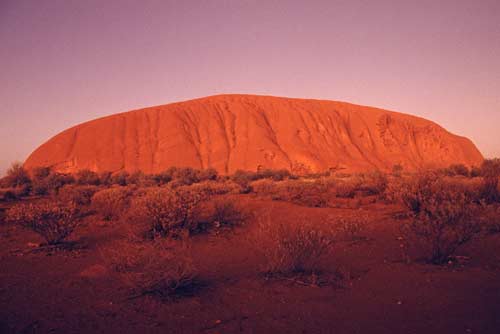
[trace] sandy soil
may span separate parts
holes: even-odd
[[[500,333],[500,234],[486,236],[460,250],[460,254],[467,257],[463,263],[440,267],[416,262],[406,263],[402,255],[399,228],[402,220],[396,217],[401,208],[378,203],[362,205],[360,209],[308,208],[288,203],[266,200],[247,195],[238,195],[233,199],[255,215],[243,227],[217,234],[199,235],[192,238],[194,259],[205,285],[196,295],[171,302],[163,302],[148,296],[130,299],[130,291],[106,265],[100,250],[105,246],[111,246],[123,237],[122,223],[106,223],[90,216],[71,238],[77,245],[75,250],[36,252],[30,243],[41,243],[41,239],[31,231],[2,222],[0,228],[0,333]],[[324,225],[330,215],[366,215],[370,217],[369,224],[362,232],[365,239],[357,242],[348,241],[338,242],[322,265],[326,273],[342,272],[345,278],[335,284],[319,287],[301,285],[288,280],[266,280],[259,271],[263,260],[252,238],[259,219],[281,220],[292,225],[300,216]]]

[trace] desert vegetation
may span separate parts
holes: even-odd
[[[44,201],[34,204],[18,204],[12,207],[7,211],[6,218],[7,221],[24,226],[32,230],[42,236],[48,245],[53,245],[63,242],[73,231],[78,223],[78,209],[74,203],[67,204],[60,202],[54,202]]]
[[[99,255],[95,259],[125,292],[123,299],[129,302],[150,298],[167,306],[218,291],[228,281],[235,280],[233,267],[242,269],[245,261],[250,261],[243,276],[266,286],[290,284],[307,288],[329,287],[333,289],[345,288],[355,284],[359,264],[356,259],[362,254],[368,258],[364,263],[389,263],[386,258],[395,257],[395,263],[404,263],[409,271],[415,265],[454,269],[471,249],[500,235],[499,160],[488,160],[481,166],[470,170],[462,165],[454,165],[446,169],[410,173],[400,166],[394,167],[389,174],[376,171],[364,173],[329,172],[294,175],[287,171],[260,170],[256,172],[239,171],[231,175],[220,175],[214,170],[198,170],[190,168],[171,168],[154,176],[138,172],[97,173],[85,170],[74,175],[58,173],[46,167],[28,171],[16,163],[2,181],[0,219],[18,231],[34,231],[43,241],[29,241],[30,247],[51,255],[54,248],[72,253],[74,248],[62,246],[69,243],[95,243],[84,248]],[[93,239],[89,233],[114,233],[111,239]],[[236,244],[211,255],[215,248],[225,246],[233,240]],[[224,266],[224,260],[238,253],[239,258]],[[396,243],[394,253],[386,252],[392,243]],[[372,257],[377,248],[380,255],[379,261]]]

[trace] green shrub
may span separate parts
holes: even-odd
[[[7,221],[22,225],[41,235],[49,245],[59,244],[71,234],[78,223],[77,214],[77,210],[74,204],[69,204],[46,201],[34,204],[19,204],[14,206],[7,211],[6,218]]]

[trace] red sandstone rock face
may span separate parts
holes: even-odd
[[[223,173],[232,173],[238,169],[253,170],[260,168],[319,171],[333,168],[360,171],[378,169],[389,170],[396,164],[402,164],[407,171],[423,167],[444,167],[454,163],[462,163],[469,166],[482,164],[483,157],[471,141],[466,138],[454,135],[432,122],[417,117],[379,109],[340,102],[245,95],[221,95],[137,110],[105,117],[81,124],[64,131],[37,148],[25,162],[25,167],[29,169],[39,166],[50,166],[60,172],[74,172],[81,169],[90,169],[96,171],[143,171],[147,173],[159,172],[171,166],[202,168],[212,167]]]

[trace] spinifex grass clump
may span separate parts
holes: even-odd
[[[29,228],[43,237],[48,245],[55,245],[60,243],[66,239],[73,231],[78,224],[77,209],[74,203],[53,202],[45,201],[40,203],[30,204],[19,204],[14,206],[7,211],[7,221],[22,225]]]

